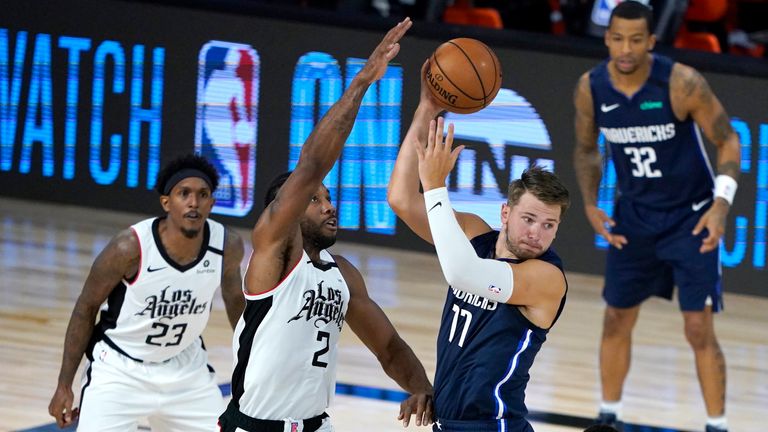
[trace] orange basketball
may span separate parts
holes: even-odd
[[[444,43],[437,48],[430,58],[426,76],[429,88],[439,104],[447,110],[455,113],[466,114],[478,111],[490,104],[500,89],[502,77],[500,64],[498,58],[488,46],[477,40],[469,38],[457,38]]]

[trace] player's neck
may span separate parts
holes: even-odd
[[[159,235],[163,246],[170,258],[180,265],[185,265],[195,260],[198,256],[202,245],[203,237],[202,231],[198,232],[196,236],[190,238],[184,234],[180,228],[173,225],[169,218],[166,218],[160,222],[158,229]]]
[[[305,251],[309,257],[311,261],[318,263],[322,263],[323,262],[320,257],[320,253],[322,249],[308,241],[305,238],[303,247]]]
[[[506,242],[506,238],[503,230],[499,235],[499,236],[495,245],[494,259],[518,259],[518,257],[511,251],[507,248]]]

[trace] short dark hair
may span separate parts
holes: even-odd
[[[266,208],[275,198],[279,190],[286,181],[292,172],[293,171],[287,171],[277,176],[271,181],[265,194],[264,201],[264,207]]]
[[[522,173],[520,178],[510,183],[507,196],[507,202],[510,207],[514,207],[525,192],[529,192],[538,199],[544,203],[550,205],[559,205],[561,209],[561,219],[565,214],[570,205],[570,199],[568,190],[558,177],[553,173],[540,166],[534,165],[527,169]]]
[[[609,29],[614,17],[633,20],[636,19],[645,19],[647,25],[648,33],[653,34],[653,13],[650,7],[638,1],[628,0],[629,1],[624,1],[619,4],[612,10],[608,25]]]
[[[207,176],[210,181],[211,192],[215,191],[219,182],[219,175],[216,169],[206,158],[199,154],[184,154],[168,162],[162,169],[158,175],[155,189],[161,195],[166,195],[165,191],[167,182],[177,173],[186,169],[198,170]]]

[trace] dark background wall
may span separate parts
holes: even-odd
[[[222,222],[245,227],[252,225],[262,208],[260,200],[271,177],[288,169],[291,122],[298,113],[291,102],[298,60],[311,51],[325,53],[337,60],[343,78],[348,57],[365,58],[391,24],[361,19],[351,20],[317,12],[312,14],[288,13],[276,17],[273,11],[227,3],[217,9],[106,0],[102,1],[0,2],[0,195],[120,210],[155,213],[161,210],[153,186],[156,169],[175,155],[195,150],[196,141],[199,58],[202,48],[211,41],[229,41],[251,46],[258,56],[258,108],[255,177],[247,186],[253,188],[253,203],[242,217],[215,215]],[[403,136],[418,98],[418,71],[425,58],[444,40],[461,36],[475,37],[488,43],[499,56],[504,73],[503,86],[531,105],[527,109],[541,119],[550,140],[535,148],[510,141],[511,152],[527,161],[544,160],[568,183],[575,203],[555,243],[569,270],[601,274],[605,257],[583,215],[571,161],[573,139],[571,94],[577,78],[605,55],[601,43],[437,24],[416,23],[397,58],[402,74],[402,90],[387,115]],[[762,62],[670,51],[675,58],[700,68],[732,117],[743,143],[742,178],[724,242],[726,290],[768,296],[765,249],[768,196],[768,67]],[[423,250],[428,248],[397,221],[387,235],[365,226],[346,229],[339,236],[344,240]],[[382,202],[381,178],[377,187],[362,194],[360,200]],[[382,163],[388,168],[397,146],[390,142]],[[354,160],[365,165],[367,155]],[[495,189],[504,190],[503,180]]]

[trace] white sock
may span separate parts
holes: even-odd
[[[617,419],[621,419],[622,409],[622,400],[616,401],[601,401],[599,411],[603,412],[615,414]]]
[[[727,420],[726,416],[722,415],[724,416],[714,417],[708,417],[707,420],[707,425],[719,428],[720,429],[726,430],[728,429]]]

